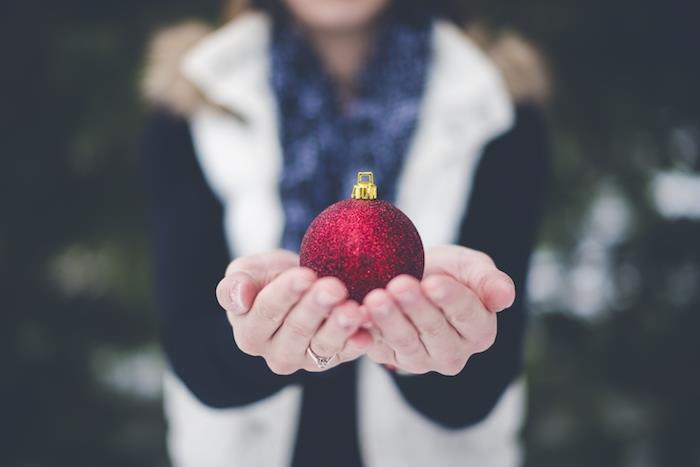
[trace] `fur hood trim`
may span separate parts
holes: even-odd
[[[165,107],[180,115],[186,116],[192,113],[205,102],[204,97],[192,83],[186,79],[181,70],[181,62],[186,53],[203,38],[213,31],[213,28],[203,22],[191,21],[163,29],[154,35],[148,48],[142,83],[142,92],[145,99],[151,105]]]
[[[142,93],[147,103],[156,106],[165,107],[180,115],[187,116],[191,114],[203,105],[211,105],[193,83],[182,74],[181,67],[183,58],[198,42],[213,32],[214,28],[201,21],[189,21],[160,30],[154,35],[148,48],[142,83]],[[538,48],[520,35],[510,31],[496,32],[478,24],[468,28],[466,32],[487,54],[500,71],[512,99],[514,103],[526,103],[545,104],[549,98],[551,86],[548,67],[542,54]]]
[[[510,30],[495,31],[480,23],[476,23],[467,28],[466,32],[488,55],[500,71],[514,102],[519,103],[528,102],[538,104],[545,104],[549,99],[551,92],[551,84],[549,66],[543,54],[538,47],[518,33]]]

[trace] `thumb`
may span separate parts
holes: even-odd
[[[234,314],[244,314],[249,310],[260,290],[285,270],[298,266],[298,256],[290,251],[280,250],[270,252],[241,257],[231,262],[227,268],[225,277],[219,283],[215,292],[219,303],[225,310]]]
[[[238,315],[246,313],[250,308],[260,290],[264,287],[264,283],[248,273],[243,271],[236,271],[224,277],[219,283],[216,289],[216,294],[219,305],[228,312]]]

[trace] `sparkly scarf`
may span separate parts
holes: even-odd
[[[358,78],[352,100],[341,110],[331,81],[314,52],[299,31],[287,21],[277,20],[274,25],[271,47],[271,83],[279,105],[281,143],[283,155],[283,167],[279,186],[286,222],[281,244],[283,248],[298,251],[304,232],[314,217],[329,205],[349,196],[358,171],[373,171],[381,199],[393,201],[396,194],[396,182],[418,118],[430,57],[430,21],[410,25],[388,16],[382,24],[372,52]]]

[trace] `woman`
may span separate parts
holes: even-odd
[[[515,105],[496,67],[448,18],[443,2],[371,0],[289,0],[257,3],[254,10],[236,1],[232,20],[213,32],[197,24],[172,29],[156,38],[146,79],[146,94],[156,106],[146,131],[144,150],[153,208],[156,281],[164,345],[171,367],[165,386],[170,452],[176,466],[414,466],[437,465],[511,466],[520,463],[517,435],[522,418],[523,390],[520,374],[525,318],[522,293],[516,300],[513,282],[522,290],[540,215],[548,169],[547,143],[541,118],[531,105]],[[426,275],[421,282],[402,275],[358,304],[347,299],[347,289],[335,278],[320,278],[298,265],[297,251],[306,226],[324,207],[349,195],[357,170],[373,170],[383,198],[394,202],[415,222],[426,247]],[[218,282],[217,297],[226,314],[218,312],[213,290]],[[510,82],[522,99],[523,82]]]

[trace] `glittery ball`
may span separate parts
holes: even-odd
[[[360,303],[368,292],[377,288],[384,288],[392,278],[406,273],[421,281],[424,270],[424,250],[419,234],[410,219],[400,210],[387,201],[349,199],[334,204],[327,208],[314,219],[304,235],[300,250],[300,265],[314,270],[320,277],[333,276],[341,280],[347,287],[351,298]]]

